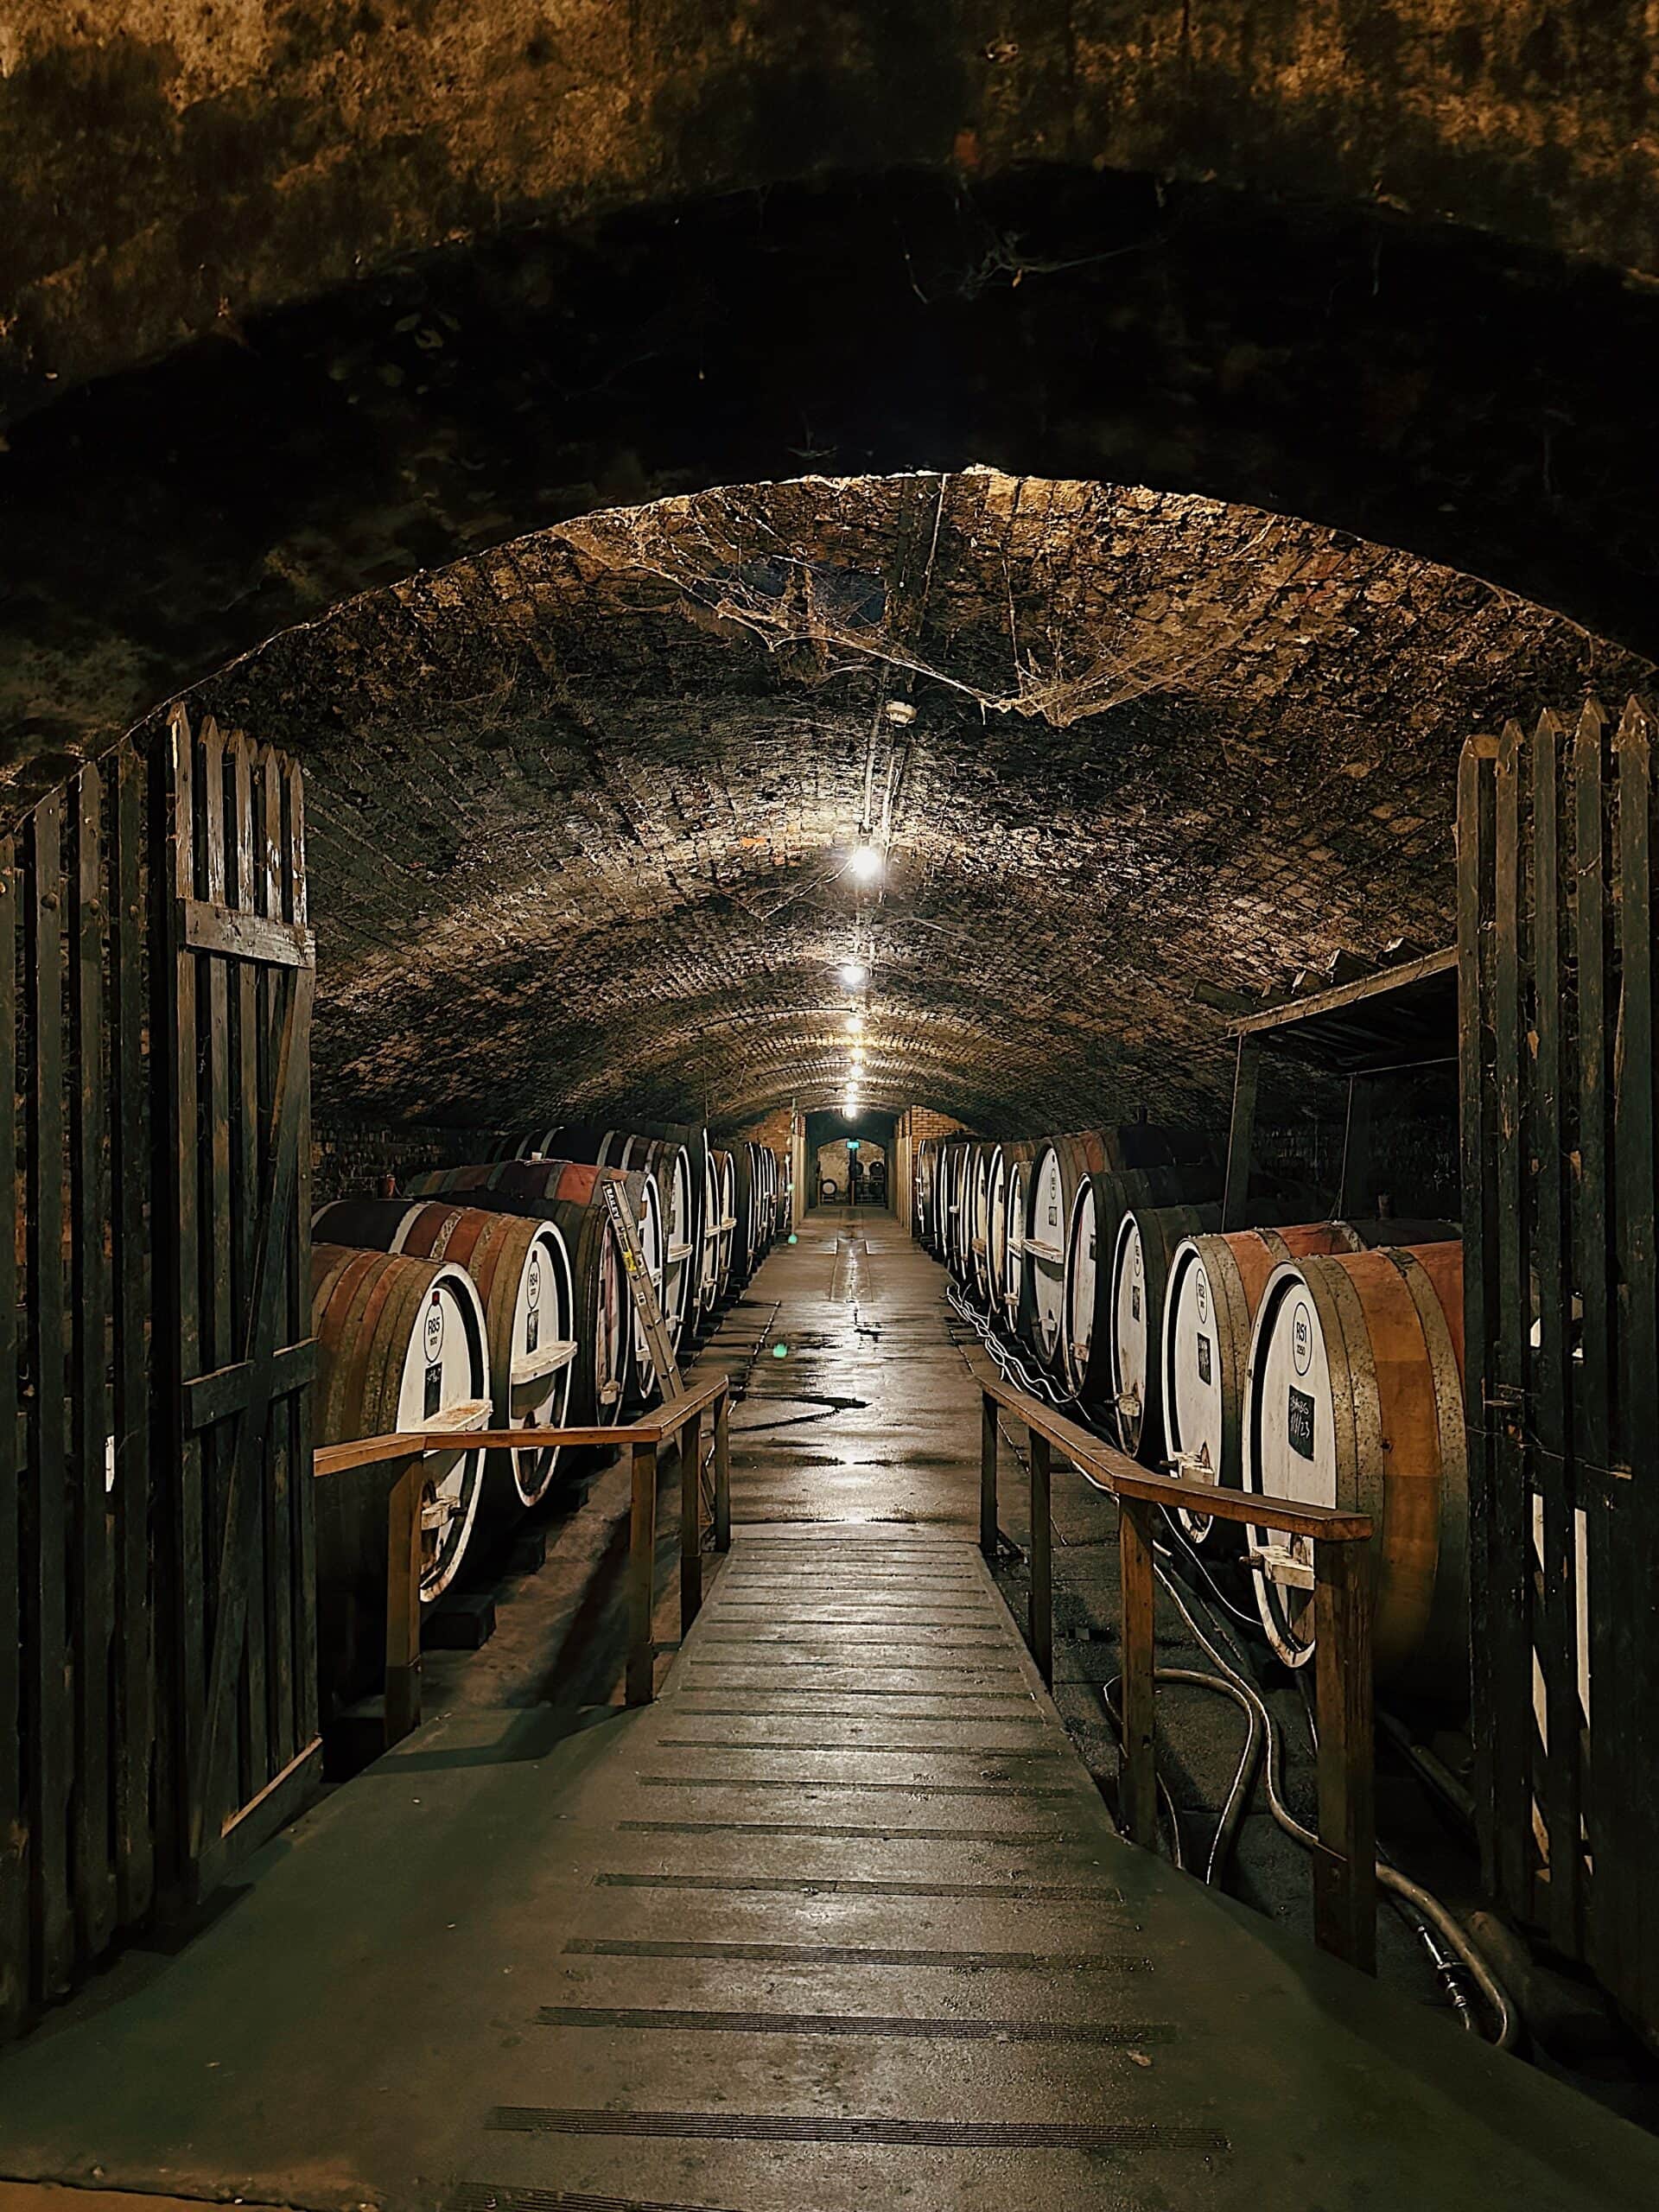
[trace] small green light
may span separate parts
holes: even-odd
[[[772,1346],[772,1356],[778,1359],[786,1358],[788,1355],[788,1347],[785,1342],[779,1341]]]
[[[797,1244],[798,1241],[798,1237],[796,1234],[791,1232],[787,1238],[787,1243],[791,1246]]]

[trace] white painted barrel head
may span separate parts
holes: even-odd
[[[1112,1377],[1120,1424],[1120,1437],[1126,1450],[1138,1448],[1142,1418],[1147,1403],[1150,1346],[1144,1246],[1138,1221],[1131,1212],[1121,1222],[1112,1262]]]
[[[1081,1388],[1091,1352],[1098,1270],[1103,1260],[1098,1250],[1096,1195],[1091,1180],[1085,1179],[1080,1185],[1074,1203],[1064,1289],[1065,1313],[1065,1355],[1068,1376],[1074,1389]]]
[[[416,1431],[439,1421],[458,1406],[490,1398],[485,1315],[474,1285],[461,1268],[446,1264],[429,1287],[410,1335],[399,1389],[397,1423],[400,1431]],[[421,1600],[433,1601],[452,1581],[470,1541],[480,1500],[483,1452],[473,1448],[434,1460],[434,1476],[423,1491]]]
[[[1063,1178],[1058,1154],[1051,1148],[1043,1154],[1038,1168],[1027,1256],[1032,1269],[1033,1307],[1039,1348],[1044,1359],[1052,1361],[1059,1344],[1064,1312],[1066,1245],[1070,1224],[1065,1218]]]
[[[1012,1329],[1018,1325],[1026,1263],[1025,1241],[1027,1198],[1029,1169],[1024,1161],[1015,1161],[1007,1173],[1005,1196],[1006,1255],[1002,1288],[1005,1322]]]
[[[1200,1248],[1189,1238],[1176,1248],[1166,1294],[1163,1335],[1163,1402],[1166,1453],[1169,1458],[1185,1457],[1217,1480],[1224,1475],[1224,1370],[1214,1288]],[[1213,1517],[1180,1510],[1177,1515],[1191,1541],[1204,1543],[1215,1529]]]
[[[654,1173],[647,1173],[643,1182],[641,1214],[636,1226],[648,1275],[661,1306],[665,1294],[664,1222],[659,1189]],[[632,1315],[632,1346],[637,1389],[643,1394],[654,1385],[654,1368],[643,1321],[631,1298],[629,1302]]]
[[[1330,1354],[1316,1301],[1297,1262],[1280,1262],[1265,1285],[1252,1338],[1243,1421],[1243,1484],[1247,1491],[1332,1508],[1337,1503],[1337,1459]],[[1253,1578],[1262,1624],[1277,1655],[1290,1666],[1304,1664],[1313,1650],[1312,1593],[1262,1572]],[[1313,1567],[1313,1546],[1308,1541],[1251,1527],[1246,1533],[1251,1554],[1266,1563],[1282,1554],[1304,1570]]]
[[[513,1363],[509,1382],[509,1416],[511,1426],[556,1427],[563,1425],[576,1347],[572,1340],[573,1288],[568,1255],[561,1232],[552,1222],[541,1222],[522,1263],[516,1294],[512,1336]],[[520,1502],[533,1506],[545,1493],[557,1465],[557,1446],[512,1452],[512,1476]]]

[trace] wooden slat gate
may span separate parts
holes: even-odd
[[[1488,1883],[1503,1904],[1591,1967],[1635,2019],[1659,2026],[1659,1913],[1649,1905],[1652,1842],[1659,1818],[1659,1308],[1656,1297],[1653,912],[1654,715],[1632,700],[1617,724],[1592,702],[1571,726],[1546,713],[1529,734],[1513,725],[1465,748],[1459,791],[1459,959],[1474,1723],[1479,1817]]]
[[[279,756],[175,713],[150,753],[128,743],[41,803],[16,838],[0,841],[0,1157],[11,1166],[12,1226],[0,1240],[0,2034],[68,1986],[118,1933],[198,1894],[291,1807],[317,1770],[309,1490],[308,1370],[308,1024],[314,966],[307,924],[299,773]]]

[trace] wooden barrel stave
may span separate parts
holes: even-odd
[[[423,1427],[455,1405],[491,1402],[487,1321],[477,1290],[463,1268],[397,1254],[315,1243],[313,1249],[313,1321],[318,1345],[317,1440],[325,1444]],[[319,1580],[338,1588],[359,1589],[377,1605],[384,1601],[386,1573],[385,1470],[370,1469],[326,1478],[318,1487],[316,1522]],[[422,1577],[421,1599],[429,1604],[450,1585],[465,1556],[478,1511],[483,1453],[462,1449],[434,1463],[423,1509],[429,1529]]]
[[[1112,1262],[1122,1220],[1130,1210],[1209,1201],[1210,1170],[1200,1166],[1157,1166],[1087,1174],[1078,1184],[1068,1229],[1061,1285],[1058,1339],[1049,1361],[1083,1405],[1100,1408],[1111,1397]]]
[[[570,1389],[570,1356],[529,1384],[513,1382],[516,1362],[563,1344],[578,1351],[572,1332],[572,1294],[569,1262],[561,1234],[552,1223],[444,1199],[366,1198],[335,1202],[321,1209],[314,1220],[314,1236],[327,1244],[359,1246],[465,1268],[480,1293],[488,1324],[494,1427],[562,1426]],[[498,1520],[535,1503],[546,1493],[557,1467],[557,1446],[490,1452],[486,1460],[482,1512]]]
[[[1129,1208],[1122,1216],[1114,1243],[1109,1292],[1109,1409],[1120,1447],[1132,1458],[1158,1452],[1163,1443],[1160,1380],[1163,1313],[1171,1265],[1176,1249],[1185,1239],[1219,1230],[1220,1204],[1211,1204]]]
[[[1380,1247],[1281,1263],[1264,1287],[1253,1331],[1243,1415],[1243,1487],[1366,1513],[1372,1516],[1373,1649],[1377,1679],[1405,1683],[1421,1693],[1459,1700],[1467,1696],[1467,1467],[1461,1402],[1461,1244],[1411,1248]],[[1287,1665],[1304,1665],[1313,1650],[1312,1593],[1262,1573],[1256,1577],[1257,1604],[1271,1642]],[[1303,1574],[1312,1566],[1312,1548],[1251,1529],[1249,1548],[1263,1562],[1287,1556]]]
[[[435,1171],[409,1179],[410,1196],[474,1195],[476,1202],[555,1221],[562,1231],[572,1271],[574,1330],[583,1352],[573,1367],[568,1418],[576,1427],[618,1419],[632,1382],[632,1331],[623,1313],[627,1294],[613,1236],[600,1193],[605,1180],[620,1183],[640,1219],[644,1208],[644,1179],[619,1168],[562,1160],[515,1158],[493,1164]]]

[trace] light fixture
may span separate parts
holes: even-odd
[[[848,863],[849,870],[855,880],[865,883],[874,882],[881,874],[882,860],[879,850],[874,846],[863,844],[854,849]]]
[[[861,963],[854,960],[844,963],[838,970],[840,982],[847,989],[859,989],[868,981],[868,969]]]
[[[856,1036],[861,1033],[864,1026],[863,1015],[855,1013],[848,1016],[846,1023],[847,1031],[850,1035]]]

